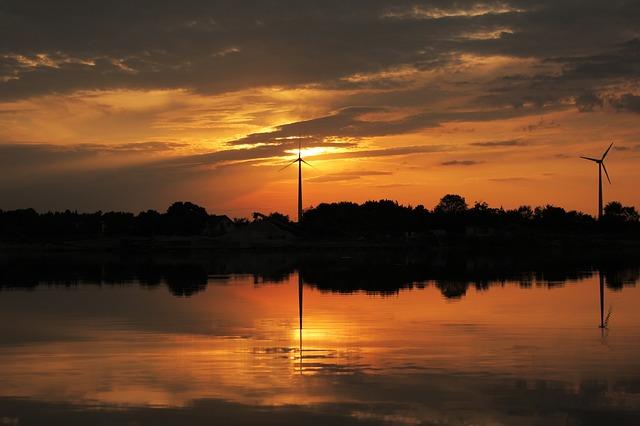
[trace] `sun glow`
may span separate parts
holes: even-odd
[[[334,152],[335,149],[324,147],[311,147],[307,148],[301,148],[300,153],[301,157],[305,157],[316,156],[330,152]],[[290,150],[286,150],[285,152],[295,155],[299,154],[297,149],[292,149]]]

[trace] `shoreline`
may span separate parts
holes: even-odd
[[[0,241],[0,254],[27,252],[96,252],[146,252],[151,253],[174,252],[229,252],[292,251],[321,252],[337,250],[376,251],[392,250],[428,252],[489,252],[532,253],[544,251],[594,252],[635,253],[640,254],[640,239],[632,235],[614,234],[575,235],[551,234],[528,234],[522,235],[481,237],[458,235],[441,238],[398,238],[358,239],[310,239],[300,238],[285,240],[258,240],[242,242],[232,242],[218,238],[195,236],[89,238],[85,239],[39,241],[35,240],[11,241]]]

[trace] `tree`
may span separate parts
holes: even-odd
[[[161,225],[161,215],[156,211],[151,209],[144,212],[139,212],[137,219],[138,232],[144,235],[153,235],[157,233]]]
[[[208,216],[206,209],[193,203],[189,202],[174,202],[167,210],[167,215],[174,217],[204,217]]]
[[[234,218],[233,221],[237,228],[238,227],[243,227],[249,224],[250,224],[250,220],[244,217],[240,217],[238,218]]]
[[[290,222],[289,216],[278,212],[273,212],[269,214],[268,218],[275,221],[280,223],[289,224]]]
[[[205,208],[189,202],[174,202],[167,210],[166,214],[167,232],[172,233],[186,235],[197,235],[202,233],[206,225],[208,218],[208,214]]]
[[[604,211],[604,219],[617,223],[632,223],[640,221],[640,217],[634,206],[623,206],[620,202],[616,201],[612,201],[605,206]]]
[[[516,214],[523,219],[527,221],[531,220],[534,216],[534,212],[531,206],[526,205],[522,205],[516,209]]]
[[[437,206],[436,206],[434,211],[438,213],[453,214],[460,214],[465,212],[468,208],[465,198],[459,195],[455,194],[447,194],[442,198]]]

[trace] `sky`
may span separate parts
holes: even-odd
[[[238,217],[278,210],[295,218],[297,189],[296,167],[281,168],[296,158],[298,143],[309,166],[304,169],[304,208],[340,200],[392,199],[404,204],[433,207],[445,193],[459,193],[471,204],[481,200],[497,207],[553,204],[594,214],[597,207],[597,166],[578,157],[600,155],[614,142],[606,164],[613,184],[604,184],[604,200],[640,206],[640,60],[640,2],[619,0],[395,1],[380,0],[130,1],[66,0],[0,0],[0,210],[30,207],[40,210],[163,210],[174,201],[192,201],[215,213]]]

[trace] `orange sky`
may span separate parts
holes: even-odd
[[[614,184],[605,186],[605,201],[616,200],[639,206],[640,112],[638,32],[631,19],[637,8],[627,5],[606,16],[596,10],[574,11],[572,24],[558,23],[567,11],[555,3],[516,2],[460,2],[456,7],[380,2],[368,9],[330,4],[325,7],[218,9],[191,0],[180,13],[154,9],[155,20],[126,15],[130,25],[117,34],[115,25],[91,25],[97,17],[88,9],[81,22],[54,9],[53,16],[82,26],[86,40],[68,38],[47,17],[16,6],[5,13],[12,18],[3,31],[8,47],[0,52],[0,160],[6,173],[0,178],[0,208],[107,210],[165,209],[174,200],[189,200],[205,206],[210,212],[244,217],[255,211],[280,211],[295,217],[296,175],[294,168],[277,171],[293,157],[297,140],[303,144],[303,154],[314,167],[305,169],[304,207],[341,200],[393,199],[405,204],[434,206],[445,193],[459,193],[468,199],[506,208],[549,203],[594,214],[597,204],[596,165],[578,159],[578,155],[599,156],[611,142],[615,144],[606,164]],[[41,27],[42,39],[23,40],[18,22]],[[589,28],[596,21],[603,29],[596,39]],[[300,35],[299,27],[320,28],[317,33]],[[116,11],[103,11],[103,20],[119,18]],[[138,25],[149,33],[131,32]]]

